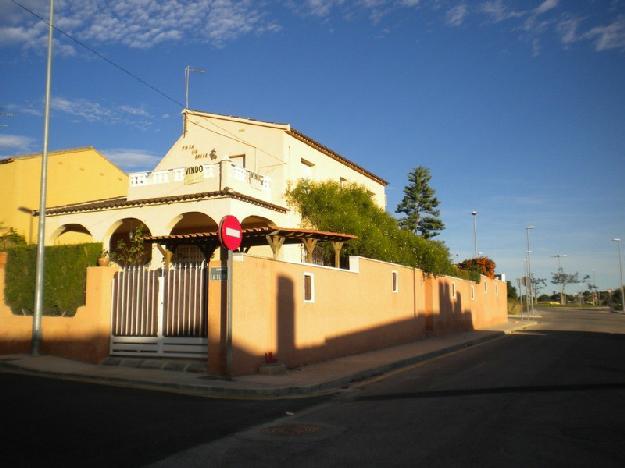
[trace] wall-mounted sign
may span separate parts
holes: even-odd
[[[210,268],[210,280],[217,281],[223,281],[227,279],[227,268],[225,267],[214,267]]]
[[[187,185],[193,184],[201,182],[204,177],[203,170],[204,172],[204,167],[200,165],[198,166],[186,167],[185,170],[184,180],[184,184]]]

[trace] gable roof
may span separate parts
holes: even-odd
[[[210,113],[195,110],[185,109],[182,114],[187,113],[205,117],[262,126],[278,129],[283,131],[288,135],[304,143],[314,149],[343,164],[353,170],[361,174],[382,185],[387,186],[388,182],[380,177],[329,148],[294,128],[289,124],[264,121],[243,117]]]

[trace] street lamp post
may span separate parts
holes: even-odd
[[[204,69],[200,68],[192,67],[188,65],[185,68],[185,109],[189,109],[189,83],[190,73],[193,72],[204,73],[205,71]]]
[[[38,239],[36,261],[35,298],[32,327],[32,336],[31,349],[32,355],[37,356],[40,352],[42,337],[41,325],[43,312],[43,296],[45,256],[45,229],[47,198],[47,172],[49,131],[50,109],[53,39],[54,1],[50,0],[49,9],[49,17],[48,44],[46,74],[46,87],[44,109],[44,124],[43,147],[41,164],[40,187],[39,221],[38,226]]]
[[[528,308],[533,314],[534,310],[533,285],[532,283],[531,260],[531,253],[529,231],[534,228],[533,224],[526,227],[527,251],[527,260],[528,282],[529,282],[528,289],[529,296],[528,301]]]
[[[477,216],[478,212],[474,209],[471,213],[473,218],[473,224],[474,244],[474,253],[476,259],[478,257],[477,236]]]
[[[620,281],[619,285],[621,293],[621,302],[622,310],[625,314],[625,300],[623,284],[623,269],[622,265],[621,242],[621,238],[615,238],[611,240],[617,243],[618,257],[619,261]]]
[[[563,273],[563,270],[561,266],[561,261],[559,260],[563,257],[567,257],[567,254],[557,254],[552,256],[552,258],[557,258],[558,266],[558,273],[561,274]],[[560,304],[565,306],[566,302],[566,298],[564,294],[564,284],[566,283],[563,283],[563,287],[560,293]]]

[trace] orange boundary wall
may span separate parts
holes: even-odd
[[[42,317],[42,330],[43,338],[41,351],[45,354],[52,354],[82,361],[98,363],[108,355],[110,336],[111,286],[115,269],[111,267],[88,267],[87,271],[86,304],[78,308],[74,317],[58,317],[46,316]],[[5,277],[4,270],[7,254],[0,251],[0,354],[29,353],[31,349],[32,323],[32,316],[24,316],[14,315],[4,301],[4,285]]]
[[[479,284],[457,278],[427,276],[420,270],[359,257],[350,259],[358,271],[350,271],[305,264],[294,264],[241,255],[234,263],[233,350],[233,375],[253,374],[264,361],[264,354],[271,351],[278,360],[292,367],[408,342],[434,334],[484,328],[507,321],[507,291],[505,282],[482,277]],[[223,357],[225,329],[225,308],[213,303],[209,313],[209,368],[216,372],[223,369]],[[304,273],[311,273],[314,277],[315,302],[304,302]],[[392,292],[392,271],[398,273],[398,292]],[[220,291],[209,289],[213,302]]]
[[[233,375],[253,374],[264,361],[264,353],[270,352],[288,368],[417,340],[431,334],[442,334],[489,327],[507,321],[507,292],[505,282],[482,277],[480,284],[456,278],[427,276],[419,270],[359,257],[351,257],[352,271],[305,264],[293,264],[269,259],[238,255],[234,263],[233,350]],[[86,305],[79,308],[74,317],[42,317],[43,338],[42,352],[89,362],[99,362],[109,354],[112,279],[116,270],[112,267],[88,267]],[[208,328],[209,332],[208,367],[213,372],[223,372],[225,343],[225,281],[208,281]],[[0,253],[0,354],[30,352],[32,317],[14,316],[4,302],[4,268],[7,253]],[[304,273],[314,276],[314,302],[304,302]],[[398,291],[392,292],[392,271],[397,273]],[[211,262],[210,267],[221,266],[220,262]]]

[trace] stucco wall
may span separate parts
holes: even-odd
[[[42,352],[87,362],[98,363],[108,355],[110,337],[111,285],[115,269],[110,267],[88,267],[87,272],[86,304],[78,308],[74,317],[55,317],[43,316],[42,321]],[[32,316],[22,316],[14,315],[4,301],[4,294],[6,253],[0,253],[0,354],[27,353],[31,350]]]
[[[128,188],[128,176],[94,149],[88,147],[49,153],[48,176],[47,205],[49,207],[126,195]],[[32,217],[29,210],[39,210],[39,192],[41,155],[16,157],[12,162],[0,164],[0,221],[6,227],[12,227],[25,237],[28,242],[36,242],[38,218]],[[72,239],[68,236],[67,243],[73,243]]]
[[[233,355],[234,373],[238,375],[256,372],[266,352],[271,352],[290,367],[404,343],[424,337],[427,333],[440,334],[487,327],[507,321],[506,284],[483,277],[479,284],[454,278],[426,276],[420,270],[358,257],[356,272],[304,264],[294,264],[242,255],[234,264]],[[213,301],[209,358],[209,367],[216,371],[223,368],[224,315],[218,311],[221,292],[216,284],[208,291]],[[304,273],[314,276],[314,302],[304,302]],[[392,271],[398,273],[398,292],[392,290]],[[471,299],[471,286],[475,287],[475,297]]]

